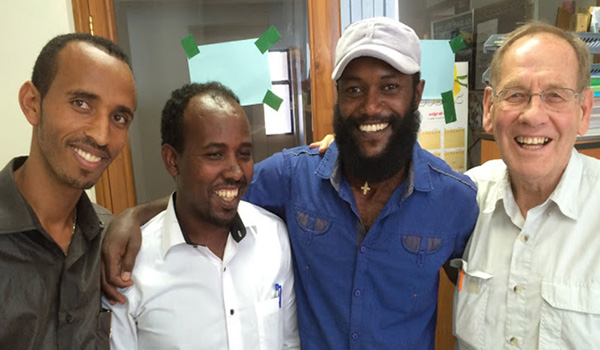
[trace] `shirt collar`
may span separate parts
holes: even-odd
[[[162,256],[164,258],[170,248],[179,244],[185,244],[194,245],[189,239],[188,235],[182,231],[176,216],[174,201],[176,193],[173,193],[169,201],[164,218],[162,236]],[[245,225],[240,216],[237,212],[230,230],[230,236],[238,243],[246,236],[247,230],[249,227]]]
[[[3,198],[0,202],[0,233],[12,233],[32,230],[36,230],[37,227],[31,214],[32,210],[18,189],[14,177],[14,171],[20,167],[28,157],[19,157],[12,160],[8,163],[0,173],[0,198]]]
[[[0,234],[7,233],[23,232],[32,230],[45,231],[35,213],[21,193],[16,185],[13,172],[17,169],[26,161],[27,157],[18,157],[10,161],[0,173],[0,202]],[[101,224],[92,204],[84,190],[76,206],[77,214],[77,224],[86,238],[90,240],[94,239],[101,231]]]
[[[574,148],[571,152],[571,156],[566,168],[556,188],[549,197],[549,199],[556,203],[558,207],[564,215],[574,220],[578,219],[579,208],[580,202],[577,198],[583,175],[583,166],[582,157]]]
[[[402,200],[411,195],[415,189],[423,192],[427,192],[433,189],[431,181],[428,163],[424,159],[420,145],[416,142],[414,145],[412,153],[412,159],[409,165],[404,194]],[[320,162],[315,172],[316,175],[324,179],[329,179],[334,188],[339,192],[339,188],[342,177],[341,164],[339,157],[339,152],[334,141],[330,145]]]
[[[578,218],[578,203],[577,196],[583,170],[583,165],[581,159],[581,155],[573,148],[569,162],[557,186],[550,196],[548,200],[556,203],[558,207],[565,216],[575,220]],[[488,194],[485,200],[482,212],[489,213],[493,212],[500,201],[504,203],[507,213],[512,213],[519,208],[511,208],[512,204],[516,205],[511,186],[507,167],[504,164],[504,171],[500,172],[493,180],[497,183]]]
[[[487,194],[485,200],[482,204],[481,211],[485,213],[492,213],[496,208],[499,202],[504,201],[509,201],[512,197],[512,190],[510,184],[508,172],[506,167],[504,163],[502,163],[503,167],[503,170],[497,173],[489,174],[485,175],[490,177],[489,181],[494,184],[486,184],[492,188]],[[481,186],[480,182],[477,186]],[[514,202],[514,198],[512,201]]]

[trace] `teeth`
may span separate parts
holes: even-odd
[[[75,148],[75,152],[87,161],[90,162],[95,163],[100,161],[101,159],[101,157],[95,156],[78,148]]]
[[[386,128],[389,124],[390,123],[381,123],[377,124],[364,124],[359,126],[359,129],[363,132],[374,132],[382,130]]]
[[[231,201],[235,199],[238,195],[238,189],[235,189],[231,190],[220,190],[216,191],[216,194],[221,198],[226,201]]]
[[[518,143],[528,145],[542,145],[550,140],[548,139],[550,138],[542,137],[526,137],[518,136],[516,139]]]

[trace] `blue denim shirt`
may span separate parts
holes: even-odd
[[[361,243],[357,239],[357,233],[364,230],[351,189],[339,166],[337,148],[334,142],[323,156],[305,146],[283,151],[257,164],[252,184],[246,195],[246,199],[279,215],[287,222],[295,263],[295,280],[299,330],[302,349],[434,349],[439,268],[450,258],[460,257],[477,218],[476,188],[468,177],[453,172],[448,165],[415,144],[413,158],[407,178],[393,193]]]

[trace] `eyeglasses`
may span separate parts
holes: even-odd
[[[493,96],[501,101],[501,107],[507,110],[522,110],[530,101],[533,96],[537,95],[549,110],[560,112],[568,109],[570,105],[577,97],[581,96],[581,92],[577,92],[569,88],[554,88],[546,89],[537,94],[524,89],[516,88],[514,89],[506,89],[499,92],[493,92]]]

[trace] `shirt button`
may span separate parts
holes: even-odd
[[[358,333],[354,332],[353,334],[352,332],[352,339],[354,340],[358,340],[359,336]]]
[[[514,292],[518,294],[521,293],[522,289],[523,288],[519,285],[515,285],[513,289]]]
[[[230,309],[230,315],[234,315],[234,310],[232,309]]]
[[[511,345],[517,346],[518,344],[518,339],[514,337],[510,338],[510,341],[509,341]]]
[[[69,313],[67,313],[66,316],[66,322],[70,324],[71,323],[73,322],[73,316]]]
[[[520,242],[526,243],[528,240],[528,236],[526,235],[521,235],[520,240],[522,241]]]
[[[361,296],[361,292],[358,288],[357,290],[355,290],[354,295],[355,297],[359,297]]]
[[[360,251],[361,253],[365,253],[367,249],[364,245],[360,247]]]

